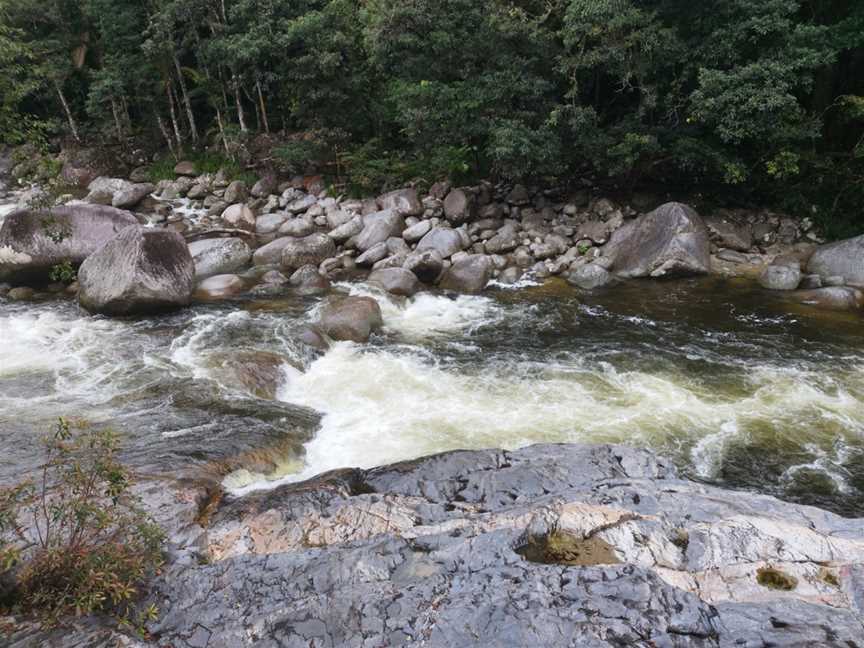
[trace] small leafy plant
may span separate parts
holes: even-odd
[[[77,272],[74,266],[67,260],[52,266],[49,273],[49,279],[53,282],[58,282],[66,284],[70,284],[76,280],[77,276]]]
[[[130,474],[117,459],[118,437],[111,431],[91,431],[86,425],[61,418],[44,441],[46,460],[38,477],[0,491],[0,606],[17,613],[31,614],[50,624],[67,615],[84,615],[99,612],[113,613],[125,624],[141,625],[140,615],[132,615],[132,605],[142,582],[162,564],[163,532],[141,508],[139,499],[130,492]],[[156,613],[150,608],[143,613],[148,620]]]

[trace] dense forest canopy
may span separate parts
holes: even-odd
[[[389,173],[513,178],[569,178],[588,171],[626,188],[650,182],[770,202],[839,220],[862,219],[864,167],[864,4],[858,0],[313,0],[0,0],[0,139],[9,143],[47,141],[59,136],[88,141],[160,140],[177,152],[218,145],[230,155],[233,145],[262,132],[279,134],[285,145],[278,149],[286,165],[310,157],[335,157],[374,180]]]

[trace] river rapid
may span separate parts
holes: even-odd
[[[520,447],[537,442],[613,442],[652,448],[669,456],[692,478],[826,507],[846,515],[864,515],[864,327],[859,317],[791,305],[747,282],[710,278],[671,282],[632,282],[591,296],[556,281],[513,288],[494,287],[482,296],[453,296],[428,291],[408,300],[385,295],[362,283],[336,285],[340,291],[374,296],[382,306],[386,329],[366,346],[339,342],[323,353],[303,345],[298,336],[313,319],[320,300],[295,296],[201,304],[168,316],[112,320],[88,315],[72,301],[12,302],[0,298],[0,482],[12,481],[38,465],[38,440],[58,416],[78,417],[122,433],[125,459],[142,472],[216,480],[235,495],[347,466],[369,467],[456,448]],[[250,385],[249,373],[262,363],[273,365],[279,385],[272,400]]]

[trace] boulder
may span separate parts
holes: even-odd
[[[416,252],[422,252],[428,250],[434,250],[438,252],[443,260],[449,258],[454,254],[464,249],[465,245],[463,238],[457,230],[441,227],[435,227],[421,239],[416,248]]]
[[[843,276],[848,285],[864,287],[864,234],[857,237],[836,242],[818,247],[809,260],[807,271],[812,274],[818,274],[824,279],[834,276]]]
[[[425,250],[427,251],[415,252],[409,255],[404,262],[403,267],[413,273],[421,281],[428,284],[432,284],[436,282],[443,270],[443,259],[440,253],[436,250]]]
[[[83,201],[94,204],[111,205],[116,194],[129,190],[134,184],[124,179],[101,176],[94,179],[88,186],[88,193]]]
[[[256,220],[256,233],[265,235],[268,234],[272,234],[278,231],[283,235],[282,227],[287,217],[283,214],[277,213],[270,213],[258,217]]]
[[[282,266],[289,269],[298,269],[306,265],[317,265],[336,254],[336,247],[334,242],[329,236],[319,233],[300,238],[289,237],[282,251],[281,262]]]
[[[319,318],[319,328],[330,338],[337,341],[351,341],[361,343],[367,341],[373,332],[379,330],[383,325],[381,310],[376,300],[369,297],[355,297],[351,296],[338,300],[332,300],[322,307]]]
[[[593,263],[589,263],[578,268],[571,272],[567,279],[569,283],[577,287],[587,290],[592,290],[609,284],[612,280],[612,275],[604,268],[600,265]]]
[[[382,260],[388,257],[388,251],[387,244],[382,242],[375,245],[359,256],[356,260],[357,266],[364,267],[369,267]]]
[[[294,288],[297,293],[303,295],[317,295],[326,294],[331,289],[331,283],[325,276],[321,274],[316,266],[312,265],[305,265],[294,272],[290,277],[289,282]]]
[[[0,227],[0,276],[16,280],[44,279],[52,267],[60,263],[68,262],[76,266],[125,228],[139,224],[134,214],[110,207],[80,203],[71,203],[65,206],[54,208],[49,211],[21,210],[13,212],[6,217]]]
[[[454,189],[449,192],[444,200],[444,214],[448,221],[458,225],[469,221],[473,219],[475,214],[476,204],[475,197],[462,189]]]
[[[482,292],[492,277],[493,264],[489,257],[484,255],[469,255],[454,262],[444,273],[439,283],[442,289],[471,294]]]
[[[232,181],[225,190],[223,200],[229,204],[242,203],[246,201],[248,197],[248,188],[245,182],[240,180]]]
[[[193,177],[198,175],[197,167],[195,163],[188,160],[177,162],[174,168],[175,175]]]
[[[432,228],[432,223],[426,219],[406,228],[402,234],[403,239],[409,243],[414,243],[420,241]]]
[[[279,229],[280,235],[285,235],[295,237],[305,237],[315,232],[315,224],[304,218],[292,218],[284,223]]]
[[[676,277],[706,274],[710,271],[710,242],[707,228],[699,215],[690,207],[681,203],[666,203],[652,212],[626,224],[614,233],[605,251],[606,256],[612,260],[613,273],[623,277]]]
[[[91,312],[112,315],[144,314],[172,309],[188,305],[194,288],[194,262],[185,241],[175,232],[137,226],[126,228],[85,260],[78,273],[79,291],[78,296],[80,305]]]
[[[246,242],[239,238],[200,239],[188,245],[195,267],[195,277],[200,280],[215,275],[236,273],[246,268],[252,257],[252,252]]]
[[[828,310],[845,311],[864,311],[864,291],[851,287],[826,287],[821,289],[800,290],[789,293],[789,297],[798,302]]]
[[[275,175],[269,174],[259,179],[253,186],[250,193],[254,198],[265,198],[270,195],[276,193],[278,181]]]
[[[376,270],[371,273],[368,279],[369,283],[380,285],[386,291],[396,295],[410,297],[417,293],[421,287],[417,277],[410,271],[406,269],[397,267]]]
[[[394,210],[382,210],[363,217],[363,230],[355,237],[355,245],[362,253],[380,243],[386,242],[388,238],[401,235],[405,228],[404,218]]]
[[[296,239],[293,237],[281,237],[257,249],[253,255],[253,264],[256,266],[263,266],[268,265],[281,264],[282,252],[287,245]]]
[[[486,251],[490,254],[501,254],[515,250],[519,245],[518,233],[513,225],[508,224],[503,227],[493,236],[485,242]]]
[[[419,216],[423,214],[424,208],[418,197],[416,189],[411,188],[407,188],[389,192],[379,197],[378,202],[382,210],[392,210],[404,216]]]
[[[245,291],[245,283],[239,276],[232,274],[222,274],[209,277],[200,282],[195,291],[195,297],[206,300],[213,299],[217,299],[234,296]]]
[[[752,248],[754,243],[752,226],[747,223],[738,223],[721,216],[713,216],[707,218],[705,221],[710,233],[711,237],[720,247],[741,252],[748,252]]]
[[[356,216],[347,222],[335,228],[328,234],[333,240],[341,243],[361,233],[364,227],[362,217]]]
[[[767,289],[774,290],[796,290],[801,282],[802,275],[799,267],[788,265],[770,265],[765,267],[758,279],[761,286]]]
[[[222,212],[221,218],[227,227],[254,232],[256,228],[256,218],[254,213],[246,204],[232,204]]]

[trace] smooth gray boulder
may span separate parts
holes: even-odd
[[[444,273],[440,280],[439,285],[442,289],[463,293],[474,294],[482,292],[492,277],[493,264],[489,257],[484,255],[470,255],[454,262]]]
[[[567,276],[567,281],[574,286],[587,290],[593,290],[608,285],[613,279],[612,275],[604,268],[600,265],[593,263],[580,266]]]
[[[799,267],[788,265],[768,265],[760,274],[758,280],[761,286],[767,289],[774,290],[796,290],[801,282],[802,276]]]
[[[251,208],[244,204],[233,204],[226,208],[220,216],[227,227],[255,232],[256,226],[256,218],[254,213]]]
[[[239,238],[221,238],[217,239],[204,239],[193,242],[188,245],[195,267],[195,277],[200,280],[211,276],[223,274],[231,274],[241,271],[247,267],[252,257],[252,252],[246,242]]]
[[[78,273],[79,290],[78,297],[80,305],[91,312],[112,315],[144,314],[179,308],[189,304],[194,287],[194,262],[184,239],[174,231],[139,227],[128,227],[85,260]]]
[[[143,199],[152,194],[155,190],[155,185],[148,183],[136,183],[124,188],[114,194],[111,203],[113,207],[123,209],[130,209],[136,207]]]
[[[800,290],[790,293],[789,297],[797,302],[828,310],[858,312],[864,310],[864,291],[853,287],[843,287],[831,286],[817,289]]]
[[[462,189],[454,189],[449,192],[444,200],[443,208],[446,219],[453,224],[458,225],[470,221],[475,217],[476,211],[476,201],[473,195]]]
[[[421,285],[417,277],[409,270],[399,267],[394,267],[390,268],[384,268],[373,271],[368,278],[369,283],[378,285],[388,292],[400,296],[411,297],[421,289]]]
[[[423,214],[424,210],[423,206],[418,197],[416,189],[409,188],[392,191],[383,195],[378,198],[378,202],[383,210],[392,210],[404,216],[418,216]]]
[[[442,259],[447,259],[456,253],[464,249],[465,243],[462,237],[457,230],[441,227],[435,227],[430,231],[421,239],[416,248],[415,252],[423,252],[427,250],[435,250],[441,255]]]
[[[253,254],[253,265],[258,266],[280,264],[284,248],[297,238],[287,237],[278,238],[259,248]]]
[[[403,239],[409,243],[419,242],[432,228],[432,224],[431,221],[425,220],[417,223],[405,229],[405,230],[402,234]]]
[[[387,241],[391,237],[400,236],[405,228],[404,218],[397,212],[393,210],[383,210],[362,217],[363,229],[353,240],[357,249],[364,252],[376,245]]]
[[[289,282],[297,294],[305,295],[309,296],[326,294],[331,289],[331,282],[323,275],[319,271],[315,265],[306,265],[296,270],[291,276]]]
[[[298,269],[306,265],[318,265],[328,258],[335,256],[336,252],[336,246],[333,240],[329,236],[319,233],[300,238],[289,237],[282,250],[281,263],[283,267],[290,269]]]
[[[369,297],[356,297],[352,296],[336,300],[332,300],[321,308],[318,325],[322,332],[332,339],[338,341],[351,341],[359,343],[366,342],[374,331],[379,330],[383,325],[382,313],[377,301]]]
[[[857,237],[836,242],[818,247],[807,263],[807,273],[820,275],[824,279],[836,276],[843,276],[847,285],[864,287],[864,234]]]
[[[683,277],[710,273],[710,246],[708,230],[698,213],[686,204],[672,202],[662,205],[652,212],[627,223],[614,233],[604,252],[612,261],[612,273],[622,277]]]
[[[753,246],[753,229],[751,225],[745,222],[739,223],[719,215],[715,215],[705,219],[706,224],[712,237],[720,247],[741,252],[748,252]]]
[[[29,210],[20,210],[7,215],[0,227],[0,277],[23,281],[45,279],[53,266],[65,262],[76,266],[125,228],[138,225],[138,221],[132,213],[105,206],[76,202],[47,211]]]

